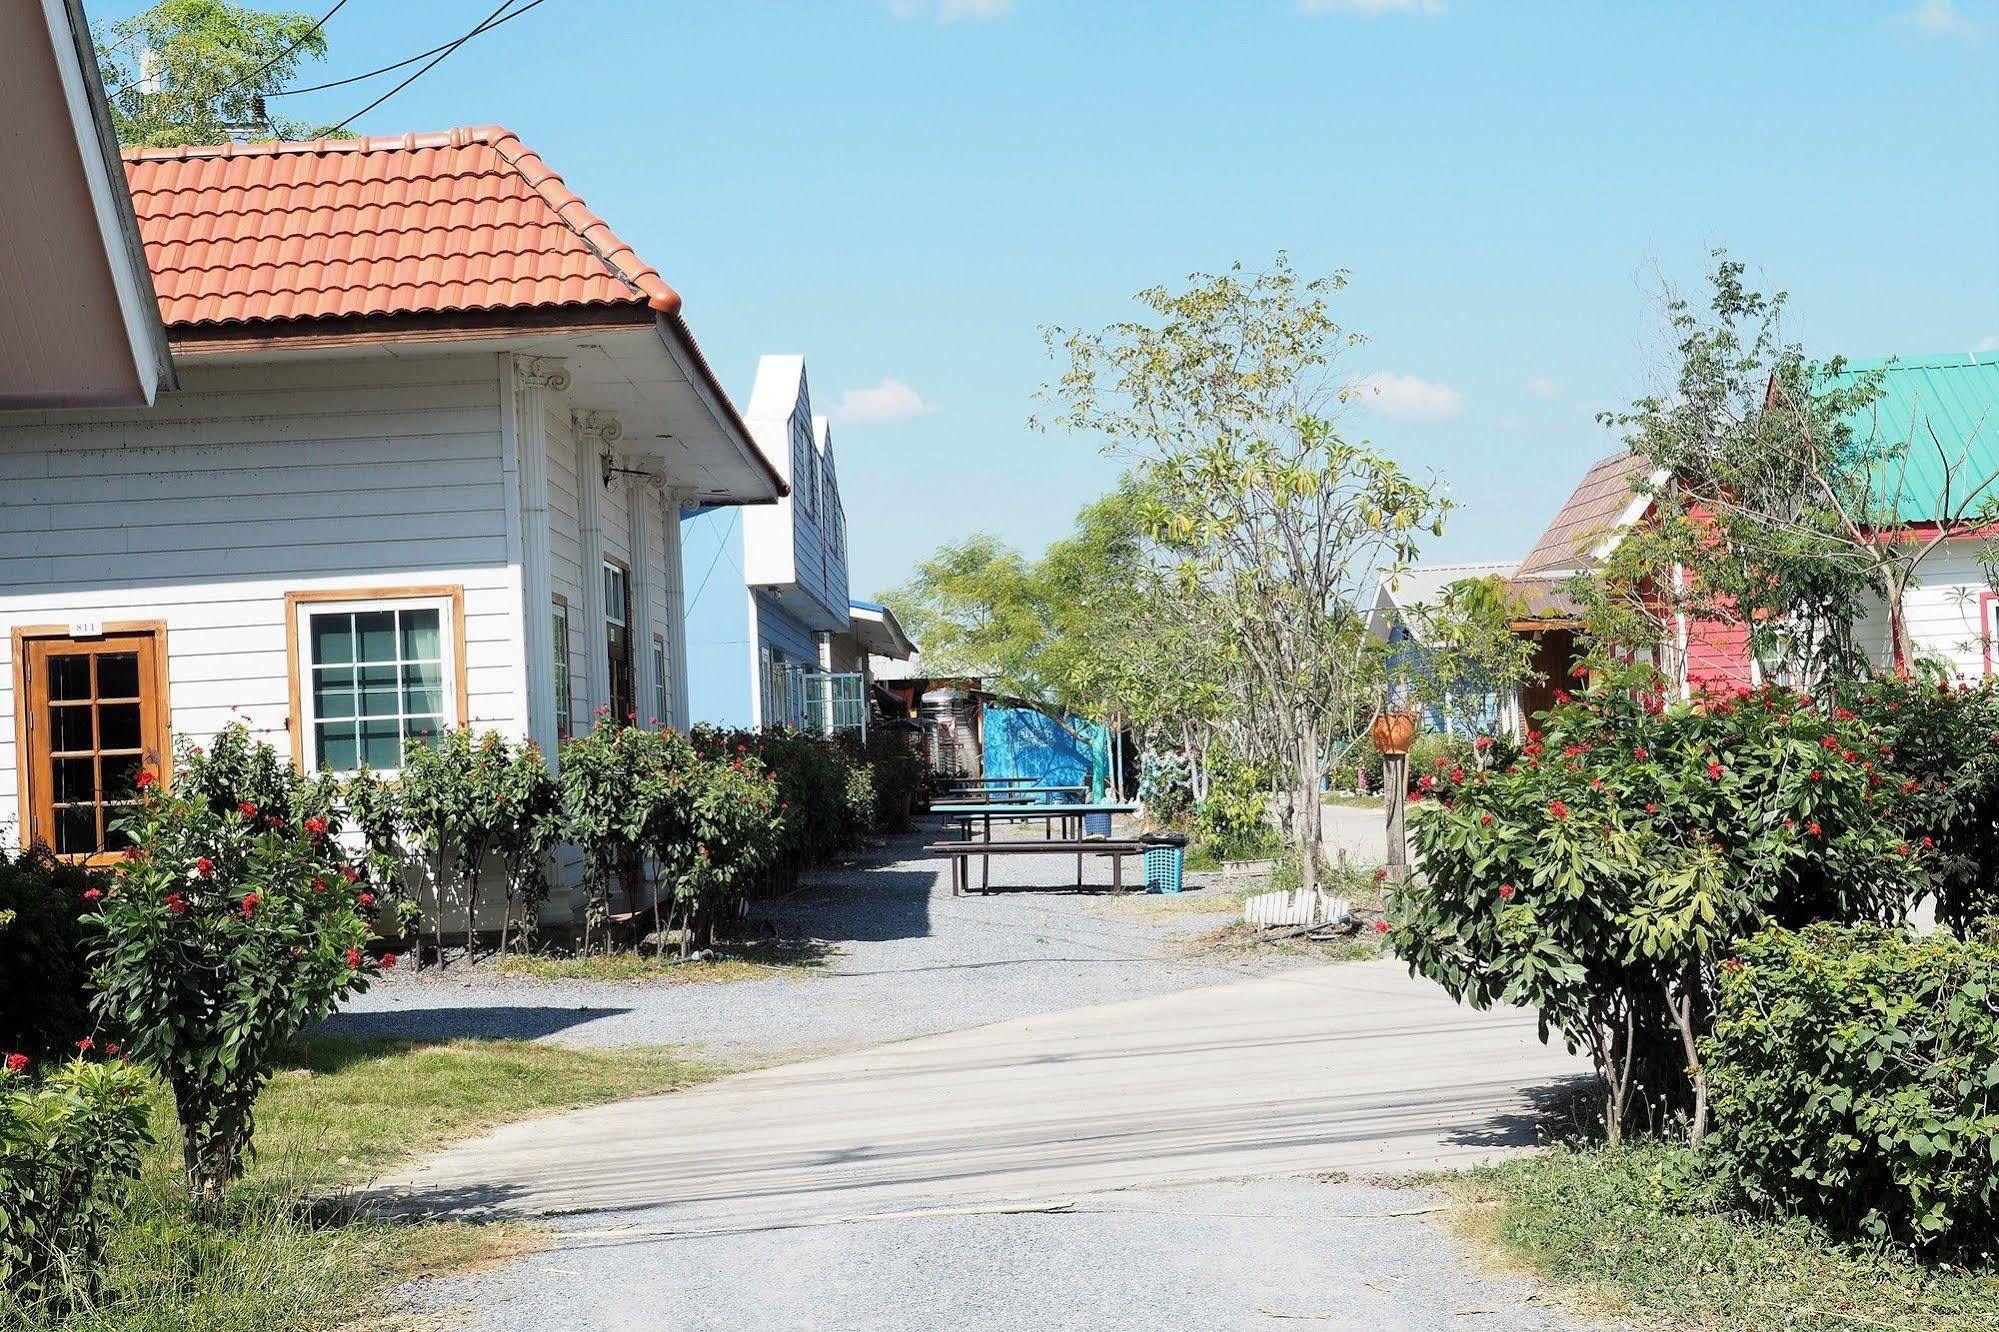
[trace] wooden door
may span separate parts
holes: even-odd
[[[160,773],[167,754],[162,674],[163,646],[157,631],[114,632],[88,639],[37,637],[24,641],[22,659],[26,728],[27,844],[41,843],[64,857],[101,858],[121,848],[112,826],[137,796],[136,778],[141,771]]]

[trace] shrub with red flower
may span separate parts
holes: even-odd
[[[1445,799],[1412,815],[1412,836],[1425,873],[1393,896],[1394,948],[1415,969],[1471,1003],[1529,1002],[1573,1047],[1590,1051],[1609,1089],[1604,1111],[1616,1133],[1640,1102],[1639,1119],[1658,1124],[1692,1111],[1697,1089],[1687,1076],[1711,1003],[1718,951],[1766,924],[1897,919],[1927,885],[1925,854],[1905,856],[1893,805],[1858,764],[1838,764],[1810,780],[1815,755],[1878,747],[1868,708],[1840,721],[1777,689],[1729,705],[1669,706],[1657,712],[1607,681],[1542,715],[1535,741],[1565,756],[1558,764],[1526,762],[1438,792]]]
[[[175,781],[148,786],[117,827],[146,854],[115,863],[115,887],[97,904],[96,1009],[102,1029],[116,1034],[130,1058],[151,1068],[173,1092],[183,1143],[190,1200],[213,1206],[240,1169],[253,1130],[252,1109],[285,1044],[368,978],[345,963],[347,953],[364,945],[369,930],[348,894],[313,893],[311,883],[337,875],[342,854],[337,840],[308,834],[289,818],[276,827],[238,816],[243,800],[224,799],[227,776],[213,766],[217,755],[236,772],[288,772],[276,754],[221,737],[205,757],[184,750]],[[302,777],[301,786],[266,806],[289,811],[313,796]]]

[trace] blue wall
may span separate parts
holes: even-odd
[[[745,727],[752,723],[750,652],[750,599],[744,583],[742,513],[738,507],[725,507],[688,513],[682,517],[683,579],[687,600],[685,627],[690,721]]]

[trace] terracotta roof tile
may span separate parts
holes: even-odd
[[[1615,529],[1622,514],[1636,496],[1635,486],[1652,470],[1650,460],[1638,453],[1624,452],[1604,458],[1593,464],[1516,571],[1515,578],[1548,578],[1572,574],[1594,566],[1593,549]]]
[[[322,317],[395,315],[576,305],[639,305],[677,316],[679,296],[533,152],[506,129],[491,126],[384,138],[135,150],[125,154],[126,173],[165,324],[175,327]]]

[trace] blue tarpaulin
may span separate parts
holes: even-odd
[[[984,710],[984,777],[1032,777],[1039,785],[1086,786],[1091,800],[1102,799],[1110,772],[1108,729],[1097,723],[1077,717],[1056,718],[1034,709],[990,704]]]

